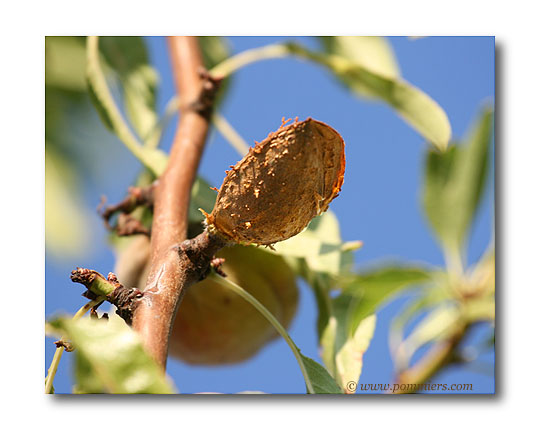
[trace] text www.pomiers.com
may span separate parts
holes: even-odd
[[[473,391],[473,384],[447,384],[435,383],[413,384],[401,384],[397,383],[391,384],[362,383],[358,384],[351,384],[347,387],[349,391],[355,392],[368,391],[377,391],[393,393],[400,392],[434,391],[443,392],[452,392]]]

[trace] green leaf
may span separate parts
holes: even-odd
[[[119,318],[112,318],[107,322],[85,318],[76,321],[66,318],[59,318],[49,323],[55,328],[64,331],[70,340],[75,345],[76,363],[77,391],[86,393],[105,392],[116,394],[132,394],[137,393],[160,394],[173,394],[174,390],[159,366],[144,350],[137,334]]]
[[[400,75],[399,67],[392,48],[386,38],[374,36],[326,36],[321,38],[325,51],[329,54],[345,58],[354,63],[362,66],[377,74],[391,78],[398,78]],[[365,85],[362,81],[348,78],[344,76],[341,79],[346,85],[354,89],[355,92],[366,97],[372,98],[377,96],[370,87]]]
[[[69,256],[73,258],[83,256],[87,249],[85,245],[89,240],[90,221],[86,213],[85,209],[76,192],[77,177],[69,162],[55,152],[46,143],[45,160],[45,233],[47,250],[57,257],[62,258]]]
[[[319,339],[321,339],[324,331],[328,324],[331,313],[331,302],[330,293],[332,285],[332,281],[328,275],[309,271],[305,266],[305,262],[302,259],[303,267],[300,273],[312,287],[314,292],[318,310],[317,321],[317,332]]]
[[[105,58],[110,70],[114,71],[122,87],[126,111],[130,120],[142,141],[148,146],[155,147],[159,144],[160,131],[157,125],[159,120],[156,111],[156,97],[159,78],[157,73],[150,64],[146,46],[143,38],[138,36],[120,37],[100,37],[100,50]]]
[[[320,339],[327,325],[331,313],[330,306],[330,291],[342,274],[349,274],[354,262],[353,251],[361,246],[361,242],[343,242],[340,234],[339,223],[336,217],[330,210],[318,217],[314,218],[305,230],[296,236],[275,245],[276,251],[286,258],[288,263],[298,275],[304,278],[312,287],[314,291],[318,309],[317,332]]]
[[[198,40],[201,50],[205,67],[209,70],[229,57],[230,53],[230,49],[229,45],[224,37],[216,36],[199,36]]]
[[[102,67],[101,63],[99,47],[99,38],[95,36],[89,36],[87,39],[87,79],[90,97],[104,123],[126,146],[144,165],[152,171],[155,176],[160,176],[165,167],[165,154],[151,145],[143,146],[139,141],[125,121],[108,87]]]
[[[425,268],[389,266],[384,268],[362,273],[345,283],[342,287],[345,293],[359,298],[351,311],[351,316],[350,331],[354,332],[362,320],[376,311],[379,306],[380,306],[393,295],[403,290],[408,287],[423,284],[431,280],[430,274]]]
[[[335,378],[337,373],[336,368],[335,353],[336,355],[336,338],[338,334],[338,321],[336,316],[329,316],[326,324],[319,336],[320,345],[321,349],[320,353],[324,364],[329,373]]]
[[[445,248],[454,252],[464,245],[466,235],[478,209],[479,203],[485,187],[488,171],[489,148],[492,135],[493,112],[492,108],[486,108],[480,115],[469,136],[463,144],[450,147],[446,153],[429,152],[426,161],[423,197],[424,208],[429,221]]]
[[[427,314],[415,328],[411,334],[400,344],[395,353],[395,359],[399,368],[406,368],[411,358],[417,350],[428,343],[447,338],[455,332],[456,325],[460,324],[461,312],[455,304],[449,303],[443,303]]]
[[[189,210],[189,222],[202,222],[205,218],[199,210],[199,208],[208,213],[212,212],[218,194],[210,188],[210,184],[204,179],[201,177],[197,177],[192,188]]]
[[[363,356],[369,345],[374,333],[376,320],[375,315],[371,315],[362,320],[351,333],[350,327],[355,305],[359,299],[348,295],[343,294],[332,301],[332,314],[321,337],[321,352],[324,364],[345,391],[351,381],[356,383],[360,377],[363,365]]]
[[[304,258],[310,271],[334,275],[338,275],[349,270],[352,266],[353,262],[353,256],[352,251],[360,247],[361,242],[343,242],[339,230],[339,223],[336,216],[329,210],[323,214],[313,219],[305,230],[301,233],[285,241],[275,244],[276,251],[282,255],[291,257]]]
[[[358,64],[359,58],[351,59],[336,55],[326,54],[310,51],[299,45],[289,44],[288,49],[292,53],[316,62],[326,67],[345,83],[355,83],[350,87],[355,93],[361,87],[359,95],[363,96],[367,90],[371,96],[387,103],[396,110],[399,115],[436,147],[441,150],[445,150],[451,137],[451,127],[447,116],[443,109],[432,99],[426,94],[409,83],[398,77],[387,76],[387,74],[374,71],[371,64]]]
[[[372,315],[363,319],[357,327],[352,336],[348,337],[345,343],[336,353],[336,367],[337,375],[342,387],[346,388],[348,382],[352,381],[356,382],[359,380],[363,366],[363,356],[368,348],[374,333],[376,321],[376,316]]]
[[[47,36],[45,39],[45,85],[63,90],[81,93],[86,90],[85,71],[85,51],[84,38],[65,36]]]
[[[301,358],[310,380],[313,388],[312,394],[343,394],[343,392],[336,382],[324,367],[315,361],[308,357],[307,357],[300,353]]]
[[[419,295],[408,303],[406,306],[392,321],[390,329],[389,342],[394,355],[403,341],[404,329],[411,319],[420,314],[427,311],[444,302],[452,300],[451,290],[441,285],[432,286],[432,285],[421,290]]]

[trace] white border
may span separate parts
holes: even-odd
[[[265,5],[254,1],[189,2],[141,1],[119,2],[95,0],[91,2],[56,1],[40,2],[5,2],[2,8],[1,44],[2,132],[2,219],[3,277],[4,305],[2,320],[4,332],[2,385],[8,404],[3,400],[5,423],[11,417],[18,427],[35,420],[41,428],[75,427],[81,429],[121,425],[125,428],[168,427],[280,427],[291,424],[318,423],[317,427],[384,428],[436,428],[509,426],[535,413],[538,356],[536,319],[540,287],[537,274],[539,227],[538,173],[540,160],[538,134],[538,73],[540,69],[536,31],[538,14],[522,5],[533,3],[459,0],[444,3],[435,1],[357,2],[345,1],[307,2],[273,1]],[[179,34],[268,35],[273,34],[496,35],[499,60],[497,97],[498,217],[498,364],[497,397],[443,397],[373,398],[319,399],[297,398],[234,398],[190,399],[85,397],[80,400],[69,397],[52,399],[42,394],[43,363],[43,324],[44,235],[43,138],[44,118],[44,36],[62,34]]]

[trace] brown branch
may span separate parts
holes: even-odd
[[[108,230],[112,230],[113,228],[110,224],[110,220],[116,213],[120,213],[120,215],[125,215],[129,214],[139,207],[144,206],[152,208],[154,201],[154,194],[155,184],[142,187],[129,187],[127,197],[117,204],[113,205],[105,206],[105,202],[104,197],[98,208],[98,212],[102,217]]]
[[[140,334],[146,349],[164,369],[166,364],[169,337],[172,325],[182,295],[187,287],[205,276],[214,253],[223,245],[222,241],[204,231],[196,240],[185,242],[188,224],[188,210],[191,190],[204,147],[209,125],[208,115],[218,82],[206,74],[201,75],[203,63],[196,37],[182,37],[170,37],[168,41],[173,71],[180,100],[181,116],[171,151],[167,168],[156,184],[151,243],[151,267],[143,299],[133,315],[133,326]]]
[[[427,383],[438,373],[455,360],[457,349],[468,332],[469,325],[457,326],[455,333],[449,338],[435,343],[419,362],[413,366],[399,373],[399,374],[394,382],[393,386],[400,385],[399,390],[392,390],[391,393],[396,394],[409,394],[420,390],[422,385]]]
[[[127,288],[120,283],[114,273],[108,273],[107,279],[97,271],[83,268],[78,268],[72,271],[70,277],[73,282],[83,284],[87,289],[83,296],[93,301],[99,297],[103,297],[117,308],[116,313],[125,320],[128,325],[132,325],[132,317],[135,310],[143,296],[142,292],[135,288]],[[92,311],[95,312],[99,305],[95,305],[90,312],[92,317]]]

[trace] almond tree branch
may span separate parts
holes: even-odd
[[[399,390],[392,390],[392,394],[406,394],[413,393],[421,389],[421,386],[426,383],[448,365],[452,363],[456,356],[458,347],[468,332],[470,325],[464,324],[457,327],[454,334],[449,338],[435,343],[419,362],[413,366],[401,372],[393,383],[400,386]]]
[[[172,65],[173,73],[180,98],[180,119],[166,170],[156,183],[151,243],[151,267],[143,298],[133,314],[133,326],[140,334],[146,350],[164,369],[166,364],[169,336],[181,297],[186,288],[206,275],[212,256],[224,243],[218,239],[204,231],[196,240],[186,242],[190,193],[204,147],[209,126],[209,115],[218,82],[205,74],[197,37],[169,37],[168,42]]]

